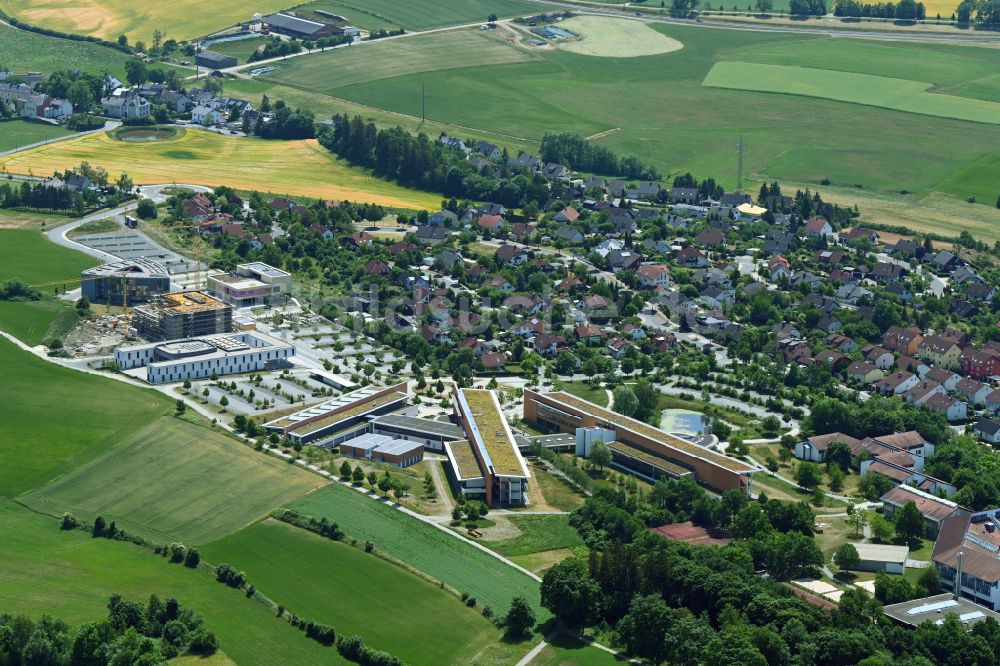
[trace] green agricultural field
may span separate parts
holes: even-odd
[[[190,545],[199,545],[219,539],[255,521],[275,509],[324,483],[322,478],[297,467],[258,453],[231,438],[172,416],[166,416],[154,422],[102,456],[47,485],[23,495],[19,500],[34,509],[57,517],[67,510],[90,522],[97,514],[116,521],[121,528],[159,542],[178,540]]]
[[[579,35],[581,39],[558,42],[560,48],[575,53],[600,57],[624,57],[629,58],[667,53],[684,48],[681,43],[645,25],[628,19],[602,17],[591,15],[572,17],[559,23],[558,27]]]
[[[704,79],[704,86],[808,96],[892,109],[912,113],[1000,125],[1000,103],[930,92],[932,83],[805,67],[736,62],[718,62]]]
[[[106,72],[124,78],[124,63],[129,56],[117,50],[96,44],[49,37],[0,25],[0,66],[7,67],[15,71],[38,71],[45,72],[72,67],[93,73]],[[0,0],[0,9],[6,10],[6,0]]]
[[[420,117],[421,88],[426,90],[427,117],[438,123],[480,129],[537,141],[547,129],[569,130],[588,136],[606,132],[598,142],[621,153],[631,153],[658,166],[667,177],[686,171],[719,179],[728,187],[736,185],[735,147],[742,132],[746,140],[745,173],[756,180],[773,179],[815,185],[828,178],[834,185],[855,186],[882,192],[933,192],[938,184],[996,150],[1000,142],[999,126],[819,98],[703,86],[704,79],[718,62],[750,62],[772,65],[793,65],[923,82],[950,102],[960,95],[958,103],[1000,100],[1000,51],[986,48],[836,39],[820,36],[745,32],[673,25],[654,25],[650,28],[683,44],[681,51],[634,58],[603,58],[571,53],[564,49],[530,50],[531,60],[497,65],[479,64],[471,54],[468,61],[476,66],[384,78],[386,69],[378,65],[369,81],[339,84],[336,73],[320,92],[368,107]],[[964,198],[975,193],[959,183],[959,190],[946,193]],[[1000,182],[1000,169],[982,175],[983,181]],[[278,73],[274,82],[285,83],[285,75]]]
[[[55,299],[55,292],[79,287],[79,272],[96,264],[96,260],[82,253],[56,245],[32,229],[0,229],[0,281],[17,277],[37,286],[44,296],[43,300],[23,302],[0,301],[0,329],[32,345],[37,345],[52,337],[63,335],[78,319],[72,303]]]
[[[268,520],[249,527],[201,549],[202,556],[214,564],[227,563],[247,572],[248,578],[261,592],[300,616],[334,626],[341,635],[361,635],[367,643],[396,655],[410,664],[448,664],[471,663],[473,656],[500,633],[477,610],[469,609],[452,594],[400,567],[345,543],[335,542],[276,520]]]
[[[132,42],[142,40],[149,44],[156,29],[167,37],[183,41],[211,34],[250,19],[254,12],[268,14],[288,7],[290,0],[259,0],[250,6],[241,0],[222,0],[209,4],[192,0],[174,0],[168,3],[149,0],[127,3],[103,0],[0,0],[0,10],[31,24],[70,33],[90,35],[113,41],[121,34],[127,35]]]
[[[266,74],[262,78],[300,89],[323,93],[364,82],[413,74],[485,65],[496,65],[528,61],[533,57],[527,50],[509,44],[490,34],[472,30],[461,30],[371,44],[355,48],[337,49],[276,63],[277,71]]]
[[[243,593],[218,583],[208,571],[190,569],[175,565],[143,548],[124,542],[93,538],[83,531],[61,532],[58,520],[36,514],[10,501],[0,501],[0,532],[3,536],[3,556],[0,560],[0,607],[6,612],[27,614],[36,617],[44,613],[73,624],[106,619],[108,597],[115,592],[144,603],[153,592],[163,599],[172,597],[203,615],[207,627],[218,635],[222,651],[241,666],[273,666],[277,654],[281,663],[308,666],[319,664],[348,665],[334,649],[323,647],[286,622],[277,619],[271,607],[246,598]],[[217,662],[197,660],[186,664],[213,664]]]
[[[12,496],[42,485],[54,478],[96,458],[171,407],[170,401],[155,391],[138,389],[114,380],[90,375],[56,366],[19,349],[6,340],[0,340],[0,367],[5,368],[0,386],[0,489],[0,495]]]
[[[0,151],[16,149],[34,143],[51,139],[70,134],[70,131],[60,126],[55,126],[45,123],[38,123],[19,120],[0,122]],[[2,33],[0,33],[0,41],[2,41]]]
[[[499,541],[486,542],[490,548],[505,556],[520,556],[545,551],[580,547],[584,545],[577,531],[569,525],[568,515],[512,515],[507,518],[522,532],[516,537]]]
[[[321,0],[300,6],[296,10],[314,11],[318,9],[343,16],[354,25],[371,30],[401,26],[411,31],[423,30],[445,26],[485,21],[490,13],[496,13],[500,18],[532,14],[544,11],[534,4],[523,0],[423,0],[416,2],[409,0]]]
[[[514,596],[522,595],[535,609],[540,622],[550,617],[540,606],[538,583],[512,567],[445,532],[336,483],[321,489],[293,503],[291,508],[308,515],[323,517],[337,523],[352,538],[372,541],[377,549],[443,582],[457,590],[467,592],[478,599],[479,605],[488,605],[499,612],[505,612]]]

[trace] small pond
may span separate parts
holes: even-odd
[[[129,142],[152,142],[168,140],[176,137],[176,130],[172,129],[150,128],[137,128],[133,129],[118,130],[115,137],[122,141]]]
[[[681,432],[700,435],[704,434],[707,423],[707,417],[702,413],[689,410],[679,409],[666,409],[661,412],[660,428],[668,432]]]

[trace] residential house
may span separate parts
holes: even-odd
[[[962,261],[953,253],[945,250],[941,250],[934,255],[929,262],[932,268],[942,272],[951,272],[959,266]]]
[[[592,324],[584,324],[576,327],[574,331],[575,338],[580,342],[586,344],[594,344],[599,343],[604,339],[605,335],[601,328]]]
[[[424,245],[435,245],[445,240],[448,236],[449,232],[443,228],[439,227],[421,226],[417,231],[415,235],[417,243]]]
[[[552,181],[559,181],[568,182],[572,176],[572,171],[564,165],[555,163],[546,163],[542,169],[542,174],[545,179]]]
[[[946,391],[942,385],[930,380],[922,380],[901,395],[904,401],[918,406],[924,404],[933,397],[937,395],[946,395]]]
[[[881,380],[875,385],[875,389],[881,394],[891,396],[900,395],[919,383],[919,378],[911,372],[905,371],[898,371],[887,376]]]
[[[520,265],[528,260],[528,253],[523,249],[511,245],[503,244],[496,250],[495,255],[502,264],[515,266]]]
[[[557,228],[555,235],[557,239],[570,243],[578,243],[584,241],[584,236],[582,232],[575,228],[564,224]]]
[[[472,152],[482,155],[490,160],[497,160],[501,158],[503,153],[502,149],[491,143],[484,141],[479,141],[472,147]]]
[[[917,352],[918,357],[926,361],[929,361],[938,366],[949,367],[953,365],[957,365],[961,354],[961,348],[950,339],[937,336],[926,336],[918,347]]]
[[[965,290],[966,297],[972,300],[987,301],[991,301],[996,294],[996,290],[993,286],[982,283],[973,282],[968,285]]]
[[[119,119],[142,118],[149,117],[151,106],[148,100],[134,93],[128,92],[127,93],[102,99],[101,104],[104,114],[109,117]]]
[[[575,222],[580,217],[580,213],[576,209],[571,206],[567,206],[555,215],[553,219],[558,222],[569,223]]]
[[[879,261],[874,266],[868,276],[877,282],[894,282],[906,276],[908,272],[906,268],[898,264],[889,262]]]
[[[953,392],[956,388],[957,383],[963,378],[960,375],[940,367],[929,368],[929,370],[923,374],[923,378],[929,380],[934,381],[942,385],[947,392]]]
[[[477,221],[477,225],[480,229],[487,230],[493,233],[501,232],[505,224],[505,221],[502,216],[495,214],[482,214]]]
[[[864,361],[856,361],[847,367],[846,374],[847,380],[856,385],[866,386],[877,382],[885,377],[885,372],[871,363]]]
[[[448,227],[457,226],[458,222],[458,217],[452,210],[443,209],[436,212],[428,217],[428,224],[432,226],[446,226]]]
[[[850,337],[835,333],[829,335],[824,339],[824,343],[835,347],[840,351],[844,353],[850,353],[858,349],[859,345]]]
[[[965,377],[958,381],[955,387],[955,391],[963,397],[969,403],[975,405],[981,405],[985,404],[987,398],[994,390],[987,384],[971,378]]]
[[[628,250],[613,250],[608,253],[607,259],[608,269],[613,273],[617,273],[623,270],[636,270],[639,266],[641,262],[641,257],[637,254]]]
[[[851,364],[851,359],[846,355],[834,350],[825,349],[818,352],[814,357],[817,364],[824,364],[828,365],[834,374],[838,374]]]
[[[882,342],[883,346],[897,353],[909,356],[914,356],[923,340],[923,333],[920,328],[913,326],[904,329],[894,325],[889,328],[882,336]]]
[[[669,288],[670,284],[670,274],[669,270],[665,265],[657,263],[643,263],[636,270],[636,274],[639,284],[644,287],[654,289],[658,287]]]
[[[533,345],[535,350],[540,354],[544,356],[555,356],[566,346],[566,339],[562,336],[549,333],[541,333],[534,337]]]
[[[706,248],[714,249],[718,249],[724,246],[726,241],[725,234],[717,230],[706,230],[696,235],[695,242]]]
[[[977,437],[992,444],[1000,443],[1000,420],[986,417],[981,417],[974,427],[974,432]]]
[[[215,125],[221,122],[222,117],[218,109],[208,106],[200,105],[191,110],[192,122],[205,126],[210,126]]]
[[[690,268],[703,268],[710,265],[709,261],[699,249],[692,247],[686,247],[679,251],[676,258],[677,263],[682,266]]]
[[[826,451],[833,442],[841,442],[847,444],[853,455],[859,455],[862,449],[860,440],[841,433],[837,432],[809,437],[795,445],[795,455],[798,459],[816,462],[821,462],[825,460]]]
[[[813,237],[824,237],[833,234],[833,228],[825,218],[819,217],[814,217],[809,219],[804,227],[806,234]]]
[[[357,248],[360,248],[370,246],[373,241],[373,237],[367,232],[362,231],[360,232],[356,232],[344,238],[344,244]]]
[[[923,404],[932,412],[942,414],[950,422],[960,421],[965,420],[968,416],[968,409],[966,403],[946,395],[936,395]]]
[[[488,280],[485,284],[488,288],[496,289],[505,292],[513,291],[514,287],[505,277],[498,275]]]
[[[702,198],[698,188],[674,187],[670,189],[668,197],[672,203],[678,203],[695,204],[700,202]]]
[[[492,351],[484,354],[479,358],[484,367],[488,371],[500,371],[506,368],[507,361],[506,357],[503,353],[496,351]]]
[[[872,363],[876,367],[882,370],[888,370],[892,368],[895,363],[895,358],[893,354],[886,349],[880,346],[871,344],[864,346],[861,350],[862,354],[868,362]]]

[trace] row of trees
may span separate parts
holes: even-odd
[[[107,619],[72,627],[61,620],[44,615],[36,620],[24,615],[0,614],[0,663],[55,666],[70,665],[106,665],[159,664],[185,653],[204,656],[213,654],[218,648],[218,642],[214,634],[206,629],[201,615],[172,598],[161,601],[154,593],[146,605],[125,599],[118,593],[109,598]]]
[[[589,142],[581,135],[570,132],[546,132],[543,136],[540,149],[540,158],[547,163],[563,164],[575,170],[591,172],[604,175],[643,180],[659,180],[662,176],[655,168],[644,164],[633,156],[620,157],[605,147]]]
[[[539,175],[520,174],[497,178],[479,173],[464,159],[464,155],[429,139],[423,132],[415,136],[401,128],[379,129],[372,123],[367,123],[359,116],[350,117],[346,115],[333,116],[333,127],[322,126],[317,129],[317,138],[324,147],[355,164],[372,169],[377,175],[404,185],[441,193],[445,196],[497,202],[509,207],[520,207],[530,202],[540,205],[549,197],[547,182]]]
[[[979,25],[986,26],[993,26],[1000,25],[1000,0],[963,0],[956,10],[956,15],[958,23],[962,25],[967,25],[973,22]]]
[[[858,18],[878,18],[904,20],[923,20],[927,17],[924,3],[913,0],[901,0],[895,4],[891,2],[870,4],[861,2],[857,0],[839,0],[834,9],[834,15],[839,17]]]

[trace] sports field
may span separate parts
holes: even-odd
[[[652,29],[648,25],[627,19],[614,18],[587,15],[574,17],[559,23],[558,27],[580,35],[581,39],[560,42],[558,47],[571,52],[586,55],[602,57],[622,57],[626,58],[662,54],[679,50],[684,47],[680,42]]]
[[[70,131],[60,126],[54,126],[46,123],[34,122],[29,122],[22,120],[11,120],[0,123],[0,152],[19,148],[26,145],[67,135]],[[2,34],[0,34],[0,40],[2,40]]]
[[[433,208],[439,205],[440,197],[398,186],[351,167],[336,159],[315,141],[268,141],[228,136],[189,127],[183,135],[171,140],[148,143],[131,143],[114,140],[106,133],[99,133],[44,146],[0,159],[0,167],[11,173],[45,174],[75,166],[84,161],[103,167],[115,178],[123,171],[127,171],[137,184],[161,184],[175,182],[209,186],[228,185],[235,188],[299,196],[373,203],[391,207],[412,208]]]
[[[338,523],[349,536],[361,540],[371,540],[376,548],[453,587],[476,597],[480,605],[487,605],[504,613],[515,595],[523,595],[534,608],[540,622],[550,617],[540,606],[538,583],[526,575],[483,552],[434,527],[337,484],[322,488],[293,503],[292,508],[305,514],[326,518]]]
[[[762,180],[767,178],[813,184],[827,178],[835,184],[888,192],[932,192],[936,185],[991,153],[1000,153],[1000,126],[814,97],[702,86],[705,77],[718,62],[743,62],[806,67],[932,84],[934,92],[1000,103],[1000,50],[946,45],[834,39],[822,36],[745,32],[652,23],[648,28],[684,44],[680,51],[637,58],[584,56],[561,49],[534,50],[530,61],[426,72],[386,78],[382,66],[375,67],[377,80],[336,86],[336,76],[313,99],[322,108],[335,98],[420,118],[420,88],[425,87],[427,115],[432,121],[536,140],[547,130],[560,129],[588,136],[614,129],[598,141],[617,152],[633,154],[656,165],[668,176],[689,171],[701,177],[713,176],[732,188],[736,177],[735,147],[742,132],[746,139],[745,173]],[[981,176],[988,182],[1000,182],[1000,168]],[[949,194],[964,198],[974,193],[962,188]],[[471,49],[463,60],[475,64],[477,55]]]
[[[173,597],[204,616],[206,627],[217,634],[222,651],[241,666],[273,666],[277,654],[281,663],[308,666],[319,664],[348,665],[337,652],[305,637],[303,632],[276,618],[271,607],[246,598],[243,593],[216,582],[209,572],[171,564],[147,550],[128,543],[92,537],[83,531],[61,531],[57,520],[36,514],[10,501],[0,499],[0,532],[3,536],[3,556],[0,561],[0,607],[6,612],[28,614],[36,618],[43,613],[73,624],[106,619],[108,598],[113,592],[143,603],[154,593],[162,599]],[[196,660],[187,664],[212,664],[216,662]]]
[[[0,229],[0,282],[17,277],[37,286],[44,296],[44,300],[23,302],[0,301],[0,329],[13,335],[30,345],[37,345],[54,335],[61,335],[78,318],[70,302],[55,300],[54,289],[64,290],[79,287],[79,272],[96,264],[96,260],[82,253],[56,245],[36,231],[28,229]]]
[[[75,67],[87,72],[96,73],[106,72],[120,77],[124,76],[124,63],[129,56],[117,50],[91,43],[53,38],[0,25],[0,63],[20,71],[33,71],[50,72],[55,70],[68,68],[70,63]],[[6,0],[0,0],[0,9],[4,9]]]
[[[202,556],[214,564],[227,563],[245,571],[256,587],[274,601],[303,617],[334,626],[341,635],[361,635],[368,644],[395,654],[410,664],[467,664],[486,644],[495,640],[499,633],[476,609],[469,609],[456,597],[401,567],[347,544],[332,541],[274,519],[253,525],[201,549]]]
[[[971,98],[928,92],[933,84],[917,81],[822,69],[730,61],[717,63],[705,78],[704,85],[713,87],[808,96],[879,107],[912,113],[990,124],[1000,124],[1000,104]]]
[[[399,25],[410,31],[424,30],[439,27],[485,21],[490,13],[496,13],[500,18],[532,14],[542,11],[535,4],[521,0],[421,0],[417,2],[410,0],[320,0],[300,6],[297,10],[315,11],[319,9],[346,17],[352,24],[372,30]]]
[[[527,50],[509,44],[493,35],[476,30],[457,30],[430,35],[380,42],[355,48],[337,49],[276,63],[277,70],[267,74],[262,78],[305,90],[327,93],[338,88],[376,80],[413,74],[487,65],[497,65],[528,61],[533,57]]]
[[[151,41],[154,30],[160,30],[166,37],[182,41],[207,35],[249,19],[254,12],[268,14],[290,6],[289,0],[259,0],[250,6],[240,0],[219,0],[210,4],[193,0],[175,0],[168,2],[153,0],[138,0],[126,3],[109,0],[0,0],[0,9],[28,23],[64,32],[90,35],[114,41],[121,34],[127,35],[132,42],[143,40],[147,43]]]
[[[96,458],[170,408],[170,401],[159,393],[127,386],[117,381],[58,367],[19,349],[6,340],[0,340],[0,365],[3,369],[3,379],[0,383],[0,484],[0,495],[12,496],[42,485],[54,478]]]
[[[259,453],[228,437],[169,415],[153,422],[100,457],[47,485],[23,496],[19,499],[33,509],[58,517],[68,510],[87,522],[100,514],[129,532],[139,534],[157,542],[181,541],[189,545],[199,545],[219,539],[251,523],[277,508],[324,483],[323,478]]]

